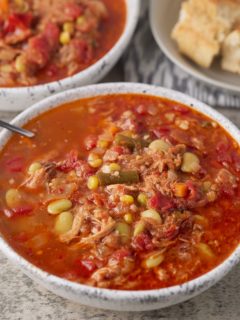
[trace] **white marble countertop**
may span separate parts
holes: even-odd
[[[22,273],[17,267],[13,265],[0,253],[0,320],[43,320],[47,319],[54,320],[130,320],[158,320],[156,319],[168,320],[240,320],[240,305],[239,301],[240,293],[240,268],[238,266],[219,283],[204,293],[184,303],[163,309],[150,312],[132,313],[125,313],[108,311],[86,307],[63,299],[49,292],[35,283]],[[240,128],[240,110],[228,109],[217,109],[227,116]],[[115,68],[114,72],[105,81],[121,79],[119,68]],[[17,114],[0,112],[0,119],[5,120],[10,120]]]

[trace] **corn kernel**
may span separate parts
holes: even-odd
[[[33,163],[29,166],[28,171],[29,174],[33,174],[34,173],[42,167],[42,166],[39,162],[35,162]]]
[[[103,161],[102,162],[102,158],[101,160],[98,155],[93,153],[90,153],[88,158],[88,162],[91,167],[96,168],[100,167],[101,166]]]
[[[82,26],[86,21],[86,20],[85,16],[81,15],[83,16],[79,16],[76,21],[77,25]]]
[[[97,159],[89,163],[91,167],[96,168],[100,167],[101,166],[103,161],[101,160],[103,159],[98,158],[100,159]]]
[[[65,31],[63,31],[60,35],[59,40],[62,45],[65,45],[69,43],[71,38],[70,35],[70,33]]]
[[[116,163],[112,163],[110,164],[109,165],[110,171],[112,172],[116,171],[120,171],[121,169],[120,165]]]
[[[212,183],[209,181],[204,181],[203,184],[203,190],[204,192],[208,192],[210,190]]]
[[[182,183],[177,183],[176,182],[175,187],[174,193],[176,197],[184,197],[186,196],[188,191],[188,186],[187,188],[186,184]]]
[[[137,198],[138,202],[142,205],[143,205],[143,206],[147,204],[147,197],[144,193],[140,193]]]
[[[97,148],[98,147],[102,149],[104,149],[108,147],[109,143],[109,141],[105,140],[99,140],[97,144]]]
[[[99,185],[99,181],[97,177],[98,176],[90,176],[88,179],[87,185],[90,190],[95,190],[97,189]]]
[[[16,189],[10,189],[6,192],[5,197],[5,199],[8,206],[8,207],[12,209],[18,206],[21,202],[21,196],[20,192]]]
[[[21,6],[23,2],[23,0],[14,0],[14,2],[17,6]]]
[[[72,202],[70,200],[66,199],[60,199],[52,202],[48,205],[47,210],[49,214],[58,214],[65,211],[70,209],[72,206]]]
[[[70,34],[72,34],[74,31],[74,23],[72,22],[65,22],[63,25],[63,31],[68,32]]]
[[[130,195],[123,195],[120,197],[120,201],[125,204],[128,204],[129,205],[134,203],[134,198]]]
[[[26,63],[25,65],[24,58],[22,56],[18,56],[15,61],[15,67],[17,72],[21,73],[25,71],[26,69]]]
[[[133,217],[131,213],[128,213],[123,216],[125,217],[123,217],[126,223],[131,224],[133,221]]]
[[[22,13],[24,11],[25,13],[25,10],[24,10],[26,7],[26,5],[28,10],[28,6],[25,0],[14,0],[14,2],[18,7],[18,11],[20,8]]]
[[[216,200],[217,196],[216,192],[214,191],[210,191],[206,194],[207,196],[207,198],[209,202],[214,202]]]

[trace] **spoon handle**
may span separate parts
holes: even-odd
[[[30,138],[34,137],[35,134],[32,132],[22,128],[18,127],[15,126],[1,120],[0,121],[0,126],[9,130],[13,132],[15,132],[22,135],[27,137]]]

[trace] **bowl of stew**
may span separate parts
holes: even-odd
[[[13,123],[35,132],[35,138],[31,139],[13,135],[4,130],[0,135],[0,249],[31,278],[58,295],[90,306],[118,310],[140,311],[160,308],[184,301],[202,292],[217,282],[239,262],[240,256],[239,242],[240,238],[240,169],[239,130],[226,118],[208,106],[181,93],[162,88],[141,84],[123,83],[88,86],[64,92],[41,101],[16,117]]]
[[[68,89],[97,82],[112,68],[128,45],[135,28],[138,19],[139,5],[139,0],[121,0],[117,1],[105,0],[44,0],[3,0],[0,5],[0,110],[16,111],[25,109],[34,103],[52,94]]]

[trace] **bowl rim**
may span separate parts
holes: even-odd
[[[211,77],[206,75],[199,70],[197,68],[197,64],[196,67],[193,63],[193,67],[184,64],[176,57],[174,55],[168,48],[169,47],[165,46],[164,42],[158,33],[154,17],[154,8],[156,1],[157,0],[150,0],[150,4],[149,17],[151,30],[156,43],[166,56],[171,60],[173,64],[177,65],[183,71],[204,83],[208,85],[212,85],[218,88],[231,91],[233,93],[239,93],[240,89],[238,85],[232,84],[214,79]],[[223,70],[221,71],[225,72],[230,73],[228,72]]]
[[[137,24],[140,10],[140,0],[124,0],[126,8],[126,19],[124,28],[120,36],[111,48],[99,59],[94,63],[86,68],[70,76],[65,77],[59,80],[49,82],[41,84],[27,86],[11,87],[0,87],[0,90],[5,92],[7,94],[15,93],[16,94],[29,94],[30,89],[33,94],[37,94],[45,90],[49,90],[54,93],[59,87],[63,89],[69,87],[72,83],[86,81],[87,78],[90,78],[99,73],[108,62],[109,60],[114,61],[116,56],[117,56],[125,50],[125,45],[131,37],[134,31]]]
[[[94,287],[70,281],[51,274],[39,268],[24,258],[14,250],[0,234],[0,249],[11,261],[20,266],[23,272],[36,278],[43,283],[59,288],[63,288],[74,294],[82,294],[89,297],[121,302],[125,301],[143,302],[143,300],[159,301],[159,299],[180,294],[194,293],[196,291],[203,291],[218,281],[228,273],[240,260],[240,243],[234,250],[223,262],[213,269],[197,278],[186,282],[182,284],[160,289],[144,290],[133,290],[129,291]],[[62,104],[83,98],[90,97],[113,94],[143,94],[162,97],[185,104],[192,109],[196,110],[211,118],[222,126],[232,137],[240,145],[240,130],[224,116],[212,108],[201,102],[182,93],[156,86],[144,84],[132,83],[120,83],[108,83],[91,85],[69,90],[49,97],[37,103],[14,118],[11,123],[17,125],[24,125],[37,116],[57,107]],[[12,135],[4,128],[0,134],[0,149],[2,149]]]

